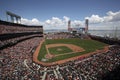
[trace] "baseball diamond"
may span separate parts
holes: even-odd
[[[40,62],[48,64],[50,63],[54,64],[52,63],[56,64],[55,63],[63,61],[62,63],[65,62],[69,61],[73,59],[75,60],[76,59],[82,56],[83,56],[83,57],[92,53],[94,53],[98,51],[102,51],[106,50],[107,44],[93,40],[89,39],[85,39],[87,40],[83,39],[83,40],[78,38],[70,38],[68,39],[46,39],[46,40],[44,39],[40,45],[37,50],[37,53],[34,53],[33,58],[34,61],[38,63]],[[37,55],[35,58],[34,55],[37,54]]]

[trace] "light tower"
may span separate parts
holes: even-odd
[[[90,20],[86,19],[85,22],[85,33],[88,33],[88,21]]]
[[[71,31],[71,21],[69,19],[68,24],[68,31]]]
[[[11,23],[12,21],[14,23],[16,21],[16,23],[21,23],[21,17],[9,11],[6,11],[7,20],[8,22],[8,17],[9,15],[11,19]],[[14,19],[15,17],[16,19],[15,21]]]

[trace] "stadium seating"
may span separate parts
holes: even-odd
[[[98,54],[93,54],[87,57],[82,58],[59,65],[51,66],[47,67],[34,63],[32,60],[33,53],[34,53],[36,48],[42,40],[43,39],[42,34],[43,32],[42,27],[36,26],[38,27],[33,28],[33,26],[28,26],[19,24],[9,23],[4,21],[0,21],[0,80],[103,80],[118,80],[120,79],[119,77],[120,75],[117,76],[112,74],[115,73],[120,74],[120,72],[118,73],[120,65],[120,47],[119,45],[115,45],[109,46],[109,51],[107,52],[102,53]],[[56,34],[47,34],[46,36],[50,39],[68,38],[72,38],[73,36],[69,34],[65,33],[58,33]]]

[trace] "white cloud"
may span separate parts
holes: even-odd
[[[50,23],[51,25],[51,21],[50,20],[46,20],[45,23],[49,25]]]
[[[75,21],[72,21],[72,27],[79,28],[80,27],[84,27],[84,21],[77,20],[73,20]]]
[[[56,27],[62,24],[63,24],[61,19],[60,19],[57,17],[52,17],[51,22],[51,24],[55,26]]]
[[[120,24],[120,11],[116,12],[115,12],[110,11],[106,13],[106,16],[99,17],[101,16],[97,15],[94,15],[94,14],[89,17],[85,17],[85,19],[89,19],[89,29],[113,29],[113,27],[118,27],[119,30],[120,28],[120,26],[117,24]],[[62,17],[64,18],[53,17],[50,19],[43,21],[43,22],[38,20],[37,18],[34,18],[30,20],[23,18],[21,20],[22,24],[33,25],[43,25],[43,28],[46,29],[67,29],[68,23],[68,22],[70,19],[69,17],[65,16]],[[85,26],[85,22],[84,21],[86,20],[80,21],[82,20],[75,20],[71,21],[71,27],[75,28],[76,27],[83,27]]]
[[[108,13],[107,11],[107,16],[104,16],[103,18],[105,22],[109,22],[120,21],[120,11],[116,12],[109,11]]]
[[[45,28],[51,29],[54,28],[52,29],[57,28],[65,28],[63,27],[64,23],[63,20],[57,17],[52,17],[52,18],[45,21],[44,24]]]
[[[96,29],[94,30],[99,29],[97,30],[101,29],[104,30],[104,29],[108,30],[112,30],[114,26],[115,27],[119,27],[117,28],[120,29],[120,26],[117,24],[120,24],[120,11],[116,12],[114,12],[110,11],[106,13],[106,16],[101,17],[98,15],[93,15],[90,17],[85,17],[85,19],[89,19],[90,24],[89,25],[89,29]]]
[[[120,11],[113,13],[112,11],[111,14],[113,14],[111,21],[120,21]]]
[[[98,15],[94,15],[94,14],[90,17],[85,17],[85,19],[89,19],[89,22],[92,23],[96,23],[109,22],[120,21],[120,11],[116,12],[108,11],[110,12],[105,13],[108,15],[101,17]]]
[[[49,29],[67,29],[68,23],[68,21],[71,19],[69,17],[65,16],[64,15],[62,19],[61,19],[57,17],[53,17],[50,19],[46,20],[44,26],[46,30],[46,28]],[[71,27],[72,27],[75,28],[73,27],[83,26],[83,21],[77,20],[73,20],[75,21],[71,21]]]
[[[107,15],[110,16],[114,16],[118,14],[120,14],[120,11],[116,12],[109,11],[108,13],[107,11]]]
[[[104,21],[104,19],[100,17],[98,16],[100,15],[94,15],[94,13],[91,17],[87,17],[84,19],[89,19],[89,22],[92,23],[99,23]]]
[[[69,17],[65,16],[63,18],[65,22],[67,22],[71,19]]]
[[[21,21],[22,24],[31,25],[41,25],[41,23],[38,19],[34,18],[31,20],[27,20],[29,19],[22,18]]]

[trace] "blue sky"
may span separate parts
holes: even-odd
[[[102,26],[101,28],[107,24],[107,23],[104,24],[103,22],[106,22],[106,18],[104,17],[110,18],[111,16],[113,17],[111,20],[107,21],[108,22],[112,21],[115,15],[115,19],[117,15],[118,16],[117,23],[115,22],[114,26],[116,23],[117,25],[120,21],[120,14],[119,16],[120,10],[120,0],[1,0],[0,5],[0,19],[5,20],[6,20],[6,16],[5,13],[6,11],[10,11],[17,14],[21,16],[24,24],[31,24],[35,22],[35,24],[39,24],[44,25],[46,29],[53,28],[66,28],[66,26],[67,20],[71,20],[74,27],[77,24],[81,24],[79,25],[83,26],[85,18],[89,18],[91,23],[90,27],[91,26],[97,28],[94,26]],[[98,18],[99,20],[95,20]],[[102,21],[99,21],[100,19]],[[113,24],[112,22],[111,25]]]

